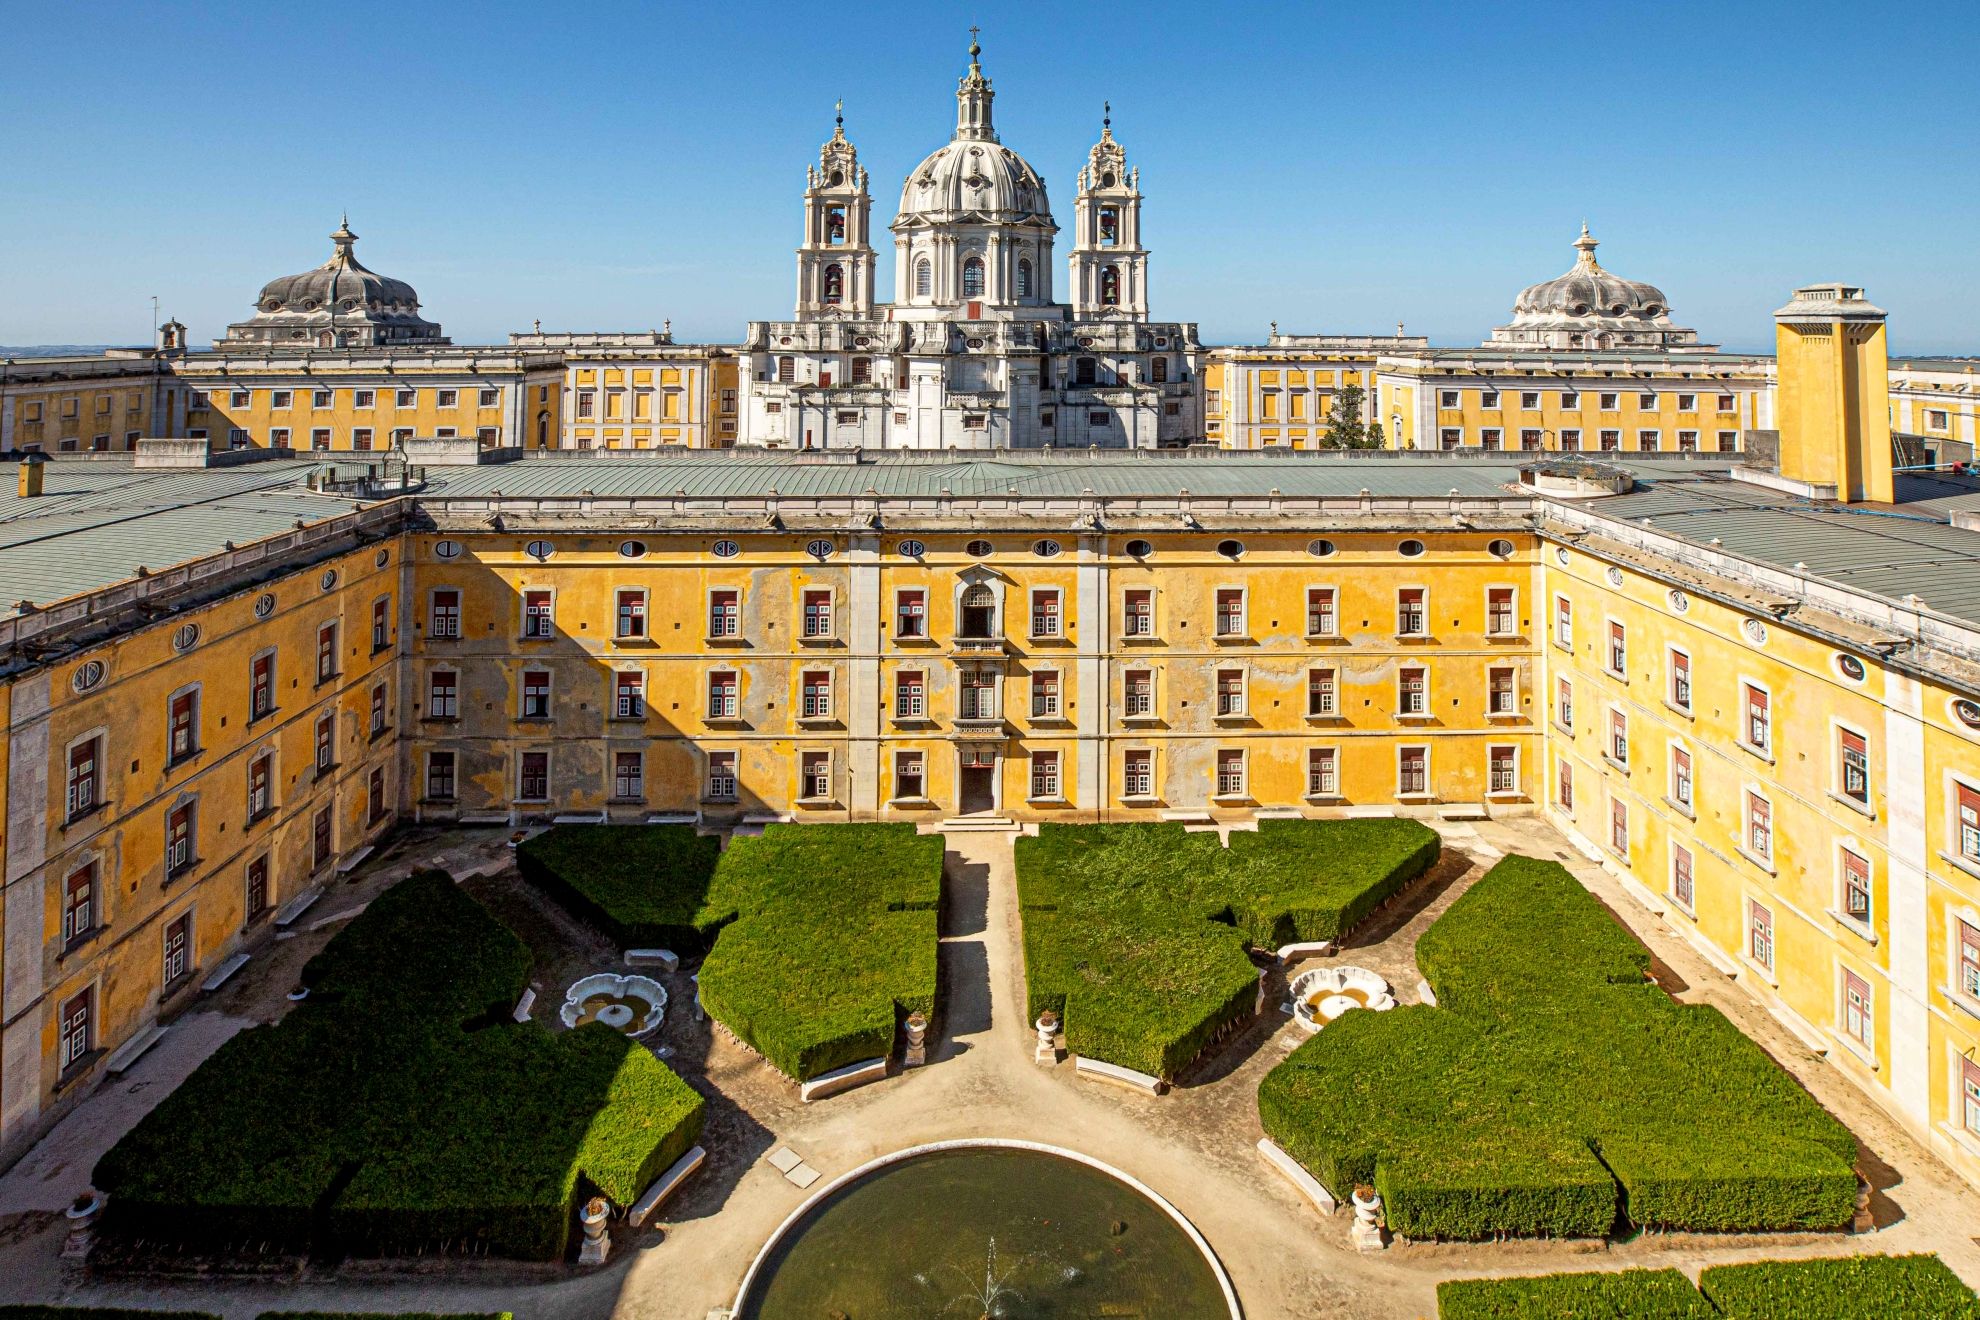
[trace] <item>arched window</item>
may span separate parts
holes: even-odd
[[[1099,211],[1099,235],[1102,245],[1113,245],[1118,242],[1119,226],[1118,211],[1110,206]]]
[[[932,292],[932,270],[930,261],[925,256],[916,263],[914,289],[916,295],[922,297],[930,296]]]
[[[967,586],[960,597],[960,636],[978,640],[990,638],[995,635],[995,594],[989,587],[979,583]]]
[[[795,369],[794,358],[790,356],[783,356],[778,359],[777,372],[777,378],[779,382],[788,383],[793,382],[795,377]]]
[[[1018,264],[1017,275],[1017,293],[1020,298],[1028,298],[1033,296],[1033,270],[1029,259],[1021,259]]]
[[[984,266],[980,257],[972,256],[965,261],[962,271],[962,292],[964,297],[975,298],[983,296],[984,288]]]
[[[1100,304],[1111,306],[1119,304],[1121,300],[1119,268],[1109,265],[1101,271],[1100,288]]]
[[[834,264],[824,268],[822,302],[829,304],[837,304],[842,302],[844,297],[844,272],[842,266]]]

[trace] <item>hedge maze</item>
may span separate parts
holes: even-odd
[[[1228,1023],[1251,1013],[1259,976],[1245,949],[1339,938],[1436,861],[1440,847],[1435,832],[1412,820],[1372,819],[1337,821],[1266,820],[1254,832],[1232,831],[1226,848],[1215,833],[1186,831],[1181,824],[1041,825],[1037,837],[1016,840],[1015,862],[1023,920],[1029,1017],[1050,1009],[1061,1015],[1072,1052],[1168,1079],[1190,1064]]]
[[[1345,1015],[1296,1050],[1260,1085],[1260,1111],[1267,1133],[1339,1196],[1360,1183],[1377,1188],[1393,1231],[1417,1239],[1475,1239],[1506,1235],[1600,1236],[1619,1223],[1711,1232],[1831,1228],[1850,1220],[1856,1187],[1854,1137],[1713,1007],[1677,1004],[1647,980],[1648,954],[1559,864],[1509,856],[1451,906],[1417,943],[1418,963],[1442,1004]]]
[[[1849,1257],[1788,1262],[1766,1261],[1704,1269],[1697,1289],[1676,1269],[1554,1274],[1535,1277],[1447,1281],[1437,1286],[1439,1320],[1677,1320],[1863,1320],[1867,1317],[1931,1317],[1935,1320],[1975,1320],[1980,1317],[1980,1299],[1935,1255]]]
[[[801,1082],[847,1064],[891,1054],[899,1020],[916,1011],[932,1017],[936,997],[938,920],[944,846],[940,835],[919,835],[912,824],[769,825],[760,837],[736,836],[721,857],[702,916],[720,935],[700,971],[701,1000],[709,1013],[779,1070]]]
[[[250,1028],[226,1043],[103,1157],[93,1178],[110,1196],[105,1229],[219,1251],[251,1243],[363,1255],[388,1255],[447,1244],[523,1258],[561,1259],[571,1237],[575,1204],[593,1189],[626,1206],[699,1138],[704,1100],[643,1047],[595,1023],[563,1035],[510,1019],[511,1009],[527,982],[531,955],[519,939],[440,871],[414,875],[381,895],[302,970],[311,995],[276,1025]]]

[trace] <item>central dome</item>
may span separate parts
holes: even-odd
[[[904,182],[898,215],[939,222],[968,218],[997,221],[1051,220],[1046,187],[1036,170],[1015,152],[994,140],[958,138],[929,154]]]
[[[1614,350],[1649,348],[1682,351],[1705,351],[1694,330],[1673,324],[1664,292],[1651,284],[1625,279],[1605,269],[1594,256],[1598,244],[1584,225],[1574,246],[1578,255],[1572,268],[1558,277],[1525,287],[1516,299],[1510,324],[1494,328],[1489,344],[1539,348]]]
[[[1638,317],[1655,318],[1668,313],[1668,301],[1661,290],[1649,284],[1620,278],[1602,267],[1593,255],[1597,244],[1585,227],[1575,245],[1578,255],[1573,269],[1553,279],[1526,287],[1515,301],[1514,313],[1554,313],[1572,316]]]

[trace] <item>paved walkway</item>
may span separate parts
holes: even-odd
[[[971,1136],[1015,1137],[1071,1146],[1129,1172],[1162,1193],[1198,1226],[1223,1261],[1252,1320],[1348,1315],[1395,1320],[1432,1315],[1439,1278],[1674,1264],[1695,1275],[1702,1265],[1768,1257],[1935,1250],[1972,1282],[1980,1282],[1980,1251],[1968,1235],[1980,1220],[1980,1198],[1909,1140],[1846,1080],[1811,1054],[1538,820],[1453,828],[1444,864],[1360,936],[1345,959],[1382,969],[1406,1001],[1415,997],[1411,942],[1502,850],[1561,857],[1689,983],[1682,997],[1718,1003],[1849,1123],[1891,1170],[1874,1238],[1804,1235],[1736,1240],[1648,1234],[1626,1243],[1531,1243],[1401,1247],[1365,1256],[1348,1246],[1346,1212],[1322,1219],[1258,1160],[1255,1094],[1259,1080],[1301,1036],[1286,1018],[1271,1013],[1168,1096],[1156,1098],[1073,1078],[1071,1066],[1032,1063],[1009,835],[968,832],[949,838],[941,965],[944,993],[927,1066],[811,1106],[798,1104],[792,1087],[722,1033],[670,1022],[668,1039],[688,1074],[711,1100],[710,1165],[662,1215],[663,1234],[641,1237],[601,1271],[577,1277],[500,1264],[443,1267],[430,1277],[340,1271],[325,1281],[174,1284],[150,1289],[82,1281],[56,1259],[61,1233],[51,1214],[0,1219],[0,1297],[196,1307],[244,1320],[271,1306],[333,1310],[513,1310],[521,1320],[700,1320],[726,1306],[757,1247],[806,1197],[766,1157],[786,1145],[829,1179],[873,1158],[916,1143]],[[465,849],[456,841],[449,856],[459,875],[504,852]],[[526,901],[511,889],[492,894],[502,909]]]

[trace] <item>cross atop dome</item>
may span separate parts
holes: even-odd
[[[992,103],[995,95],[990,81],[983,73],[980,62],[981,49],[978,28],[971,27],[972,40],[969,49],[970,60],[969,71],[958,83],[958,115],[955,139],[998,141],[992,120]]]
[[[1587,222],[1583,220],[1580,236],[1573,246],[1578,250],[1577,269],[1599,269],[1599,264],[1595,256],[1595,250],[1599,245],[1598,241],[1592,238]]]

